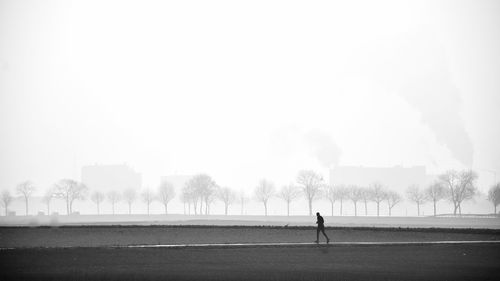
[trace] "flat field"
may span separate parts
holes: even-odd
[[[0,226],[51,226],[74,225],[221,225],[230,226],[234,225],[245,226],[310,226],[315,224],[316,216],[261,216],[247,215],[243,216],[235,215],[182,215],[176,214],[162,215],[158,214],[146,215],[136,214],[128,215],[118,214],[116,215],[82,215],[30,216],[0,216]],[[365,216],[324,216],[326,226],[347,227],[400,227],[423,228],[466,228],[489,229],[500,229],[500,217],[483,215],[465,215],[461,217],[446,216],[396,217],[398,216],[387,217]]]
[[[74,226],[52,227],[0,227],[0,248],[45,247],[93,247],[147,244],[183,244],[206,243],[260,243],[283,242],[313,242],[316,238],[316,231],[314,227],[271,227],[233,226],[179,226],[157,225],[155,226]],[[398,242],[484,240],[500,240],[500,230],[462,229],[433,229],[425,228],[421,229],[403,228],[335,228],[327,227],[326,231],[333,242]]]
[[[315,229],[311,227],[231,227],[187,226],[94,226],[90,227],[0,227],[0,280],[500,280],[500,244],[491,242],[476,244],[362,245],[308,245],[221,247],[144,248],[111,247],[116,246],[158,244],[238,243],[291,242],[310,242],[315,239]],[[500,232],[496,230],[456,229],[348,228],[327,228],[327,232],[334,242],[415,242],[452,240],[463,241],[469,240],[500,241]]]

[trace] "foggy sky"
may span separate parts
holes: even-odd
[[[98,163],[109,164],[126,162],[144,175],[145,185],[156,186],[161,175],[208,172],[219,184],[239,189],[253,189],[259,179],[265,177],[282,184],[293,181],[299,168],[316,169],[326,176],[327,168],[336,165],[395,166],[425,165],[432,174],[452,168],[472,168],[478,171],[485,186],[493,182],[492,169],[500,180],[500,51],[500,4],[496,1],[329,1],[312,3],[307,1],[95,1],[0,1],[0,188],[12,188],[21,181],[29,179],[43,188],[64,177],[78,178],[81,165]]]

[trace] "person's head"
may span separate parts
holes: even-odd
[[[318,216],[320,216],[320,213],[318,212],[315,214]]]

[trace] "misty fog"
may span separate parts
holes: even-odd
[[[278,193],[284,185],[297,185],[297,174],[303,170],[312,170],[321,175],[324,184],[368,185],[379,180],[387,190],[398,191],[404,200],[392,210],[395,216],[416,215],[414,204],[407,197],[407,189],[414,183],[425,189],[440,175],[450,170],[475,172],[477,193],[474,200],[464,202],[463,213],[491,213],[494,207],[487,200],[488,190],[500,180],[500,111],[500,36],[499,3],[494,1],[346,1],[324,2],[308,5],[296,1],[206,2],[179,2],[147,1],[140,5],[134,1],[0,1],[0,189],[9,191],[15,197],[10,208],[18,214],[24,214],[24,201],[15,187],[28,180],[36,188],[30,213],[46,212],[42,196],[63,178],[84,182],[82,172],[85,167],[121,165],[140,175],[140,182],[132,186],[137,192],[134,212],[145,213],[146,206],[140,195],[146,190],[157,191],[164,177],[209,175],[219,187],[226,187],[249,198],[244,212],[235,198],[228,214],[263,214],[263,206],[255,197],[255,189],[262,179],[270,180]],[[406,179],[404,185],[392,186],[382,178],[370,178],[366,184],[339,181],[332,177],[336,169],[346,167],[375,168],[424,167],[426,173],[418,179]],[[90,198],[93,191],[107,193],[113,188],[122,194],[128,182],[121,177],[121,187],[88,185],[85,200],[75,200],[76,211],[88,214],[95,213],[95,205]],[[175,196],[171,201],[170,212],[179,214],[187,212],[181,198],[184,183],[174,184]],[[286,215],[285,201],[274,195],[268,212],[273,215]],[[292,215],[307,215],[307,203],[302,195],[292,202]],[[314,202],[324,212],[330,212],[330,203],[323,195]],[[66,203],[56,198],[52,209],[62,215],[66,212]],[[214,199],[211,213],[224,214],[224,202]],[[128,213],[128,205],[121,197],[115,209],[119,213]],[[453,207],[449,200],[442,200],[441,213],[453,213]],[[155,200],[151,206],[152,213],[164,213],[162,202]],[[107,195],[102,204],[102,213],[112,213]],[[347,198],[344,214],[354,215],[352,203]],[[428,202],[422,207],[423,215],[432,215],[432,206]],[[376,207],[370,202],[369,211],[373,216]],[[356,181],[364,181],[361,171]]]

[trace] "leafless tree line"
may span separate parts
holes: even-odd
[[[278,192],[274,192],[274,185],[266,180],[261,180],[255,190],[255,198],[264,204],[264,212],[267,216],[267,202],[271,197],[276,196],[284,200],[287,205],[287,214],[289,214],[289,207],[293,200],[303,195],[308,202],[309,214],[311,216],[313,202],[318,199],[323,198],[329,201],[331,205],[331,215],[334,215],[334,204],[338,202],[340,215],[343,215],[343,209],[345,201],[353,203],[354,215],[358,216],[358,204],[364,204],[364,214],[368,216],[368,202],[376,203],[377,216],[380,216],[381,204],[386,204],[389,216],[392,216],[392,209],[405,199],[400,194],[383,186],[381,183],[375,182],[366,187],[354,185],[329,185],[324,183],[320,174],[310,170],[299,171],[296,181],[297,185],[290,184],[285,186]],[[471,200],[479,193],[475,184],[478,175],[473,171],[469,170],[460,171],[450,170],[438,176],[436,180],[428,186],[424,188],[414,185],[409,186],[406,191],[406,199],[416,204],[418,217],[420,214],[420,206],[429,202],[433,204],[433,215],[437,216],[437,203],[442,200],[447,199],[454,204],[454,215],[461,214],[461,206],[464,201]],[[488,199],[494,206],[496,215],[496,207],[500,202],[500,182],[490,189]]]
[[[92,202],[96,203],[97,210],[97,214],[100,214],[100,204],[107,199],[111,205],[112,209],[112,214],[115,214],[115,205],[123,200],[128,206],[128,214],[132,214],[132,206],[139,198],[147,205],[147,214],[150,215],[150,206],[155,200],[163,204],[165,214],[168,214],[168,205],[173,198],[175,198],[176,193],[173,185],[168,182],[162,182],[156,191],[146,188],[140,194],[133,188],[125,189],[122,193],[115,191],[111,191],[106,194],[99,191],[94,191],[90,197]]]
[[[160,201],[164,206],[166,215],[168,212],[168,204],[175,196],[175,188],[169,183],[162,183],[156,192],[146,189],[139,195],[135,189],[125,189],[122,193],[115,191],[111,191],[105,194],[99,191],[95,191],[90,194],[90,200],[96,204],[97,214],[100,214],[100,206],[106,199],[111,205],[113,214],[115,214],[115,205],[122,200],[128,204],[128,213],[132,214],[132,205],[140,196],[147,206],[147,212],[149,215],[149,207],[153,201]],[[50,214],[50,206],[54,199],[61,199],[65,201],[66,205],[66,214],[73,214],[73,202],[80,200],[84,200],[88,197],[89,189],[85,185],[76,181],[69,179],[62,179],[46,191],[41,200],[46,206],[47,214]],[[19,184],[16,188],[17,193],[24,199],[26,209],[25,214],[28,214],[29,199],[36,190],[35,186],[31,182],[27,181]],[[2,192],[0,199],[1,204],[5,209],[5,214],[8,215],[8,208],[10,204],[15,198],[7,190]]]
[[[377,216],[380,216],[381,205],[385,203],[390,217],[394,207],[405,199],[400,194],[385,187],[380,183],[375,182],[365,187],[354,185],[330,185],[325,183],[321,175],[311,170],[302,170],[297,174],[296,181],[283,186],[278,191],[271,181],[263,179],[258,182],[254,189],[254,199],[262,204],[264,209],[264,215],[268,215],[268,204],[270,199],[277,198],[285,201],[287,215],[290,215],[290,205],[302,195],[308,203],[309,216],[313,214],[313,204],[316,200],[325,199],[329,201],[331,206],[331,215],[334,215],[334,205],[338,203],[339,212],[342,216],[345,203],[351,203],[354,210],[354,215],[358,216],[358,205],[364,206],[364,215],[368,215],[368,203],[376,203]],[[415,203],[419,217],[422,204],[432,203],[434,216],[437,215],[437,205],[439,201],[447,199],[454,205],[454,215],[461,215],[463,202],[474,198],[479,193],[475,184],[478,175],[471,170],[459,171],[450,170],[438,176],[435,182],[424,188],[414,185],[408,187],[406,191],[406,199]],[[238,193],[227,187],[220,187],[209,175],[200,174],[192,177],[181,189],[180,199],[184,207],[184,214],[193,214],[197,215],[210,214],[210,207],[217,200],[224,204],[224,214],[228,214],[230,205],[237,203],[241,206],[241,212],[243,216],[245,205],[250,199],[242,192]],[[168,182],[162,182],[155,191],[148,189],[143,190],[140,194],[134,189],[127,189],[122,192],[112,191],[105,194],[99,191],[95,191],[90,194],[90,199],[96,206],[96,213],[100,215],[101,205],[106,200],[111,204],[112,214],[115,214],[115,205],[120,202],[125,202],[128,206],[128,213],[131,214],[133,205],[139,198],[147,205],[147,214],[150,214],[150,205],[156,201],[160,202],[164,207],[165,214],[168,214],[168,203],[177,196],[174,186]],[[89,192],[88,188],[83,184],[70,179],[62,179],[51,188],[45,192],[42,201],[47,207],[47,214],[50,214],[50,204],[56,197],[65,201],[67,214],[73,213],[73,203],[78,200],[85,200]],[[28,214],[29,200],[37,188],[29,181],[25,181],[16,186],[16,193],[25,201],[25,213]],[[500,182],[490,188],[487,199],[493,204],[495,213],[500,200]],[[8,207],[15,198],[6,190],[0,195],[0,206],[4,208],[6,216],[8,213]]]

